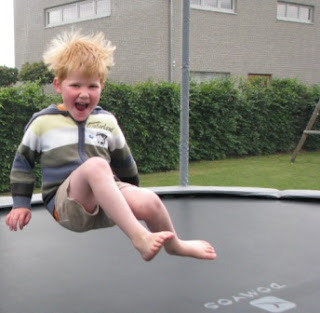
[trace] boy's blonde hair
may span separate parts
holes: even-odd
[[[79,71],[82,75],[87,76],[98,75],[101,82],[105,82],[108,72],[110,67],[114,65],[113,54],[115,47],[107,40],[102,32],[90,35],[83,35],[77,31],[68,32],[62,33],[52,40],[47,50],[42,57],[49,70],[52,70],[60,82],[64,80],[70,72]]]

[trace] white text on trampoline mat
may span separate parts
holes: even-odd
[[[220,307],[233,305],[234,304],[247,299],[252,299],[257,297],[261,295],[262,294],[268,294],[272,292],[273,290],[277,290],[282,289],[286,287],[286,285],[282,285],[277,283],[272,283],[267,287],[258,287],[254,289],[243,292],[241,292],[236,295],[230,296],[227,298],[221,298],[217,300],[214,302],[209,302],[204,304],[204,307],[208,309],[215,310],[220,308]]]

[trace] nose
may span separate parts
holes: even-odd
[[[81,88],[79,97],[82,99],[90,98],[89,97],[89,93],[87,88]]]

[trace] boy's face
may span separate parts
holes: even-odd
[[[77,72],[71,72],[61,83],[56,77],[54,80],[54,85],[55,89],[58,93],[62,95],[63,100],[63,104],[66,110],[68,110],[71,115],[75,120],[80,122],[86,120],[90,114],[98,104],[103,87],[104,87],[100,80],[97,76],[89,77],[85,77]]]

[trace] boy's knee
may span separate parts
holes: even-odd
[[[162,204],[161,200],[157,194],[151,191],[147,190],[146,193],[144,204],[147,209],[148,210],[154,213],[157,213],[160,208],[161,208]]]
[[[101,171],[104,173],[108,173],[109,171],[112,175],[112,172],[110,166],[108,162],[102,158],[98,157],[91,157],[93,158],[89,158],[84,164],[91,173],[96,173]]]

